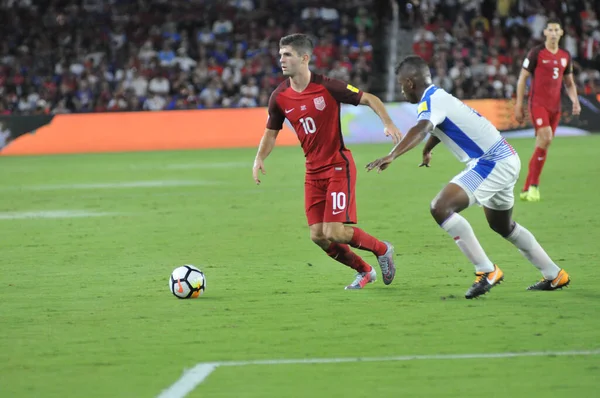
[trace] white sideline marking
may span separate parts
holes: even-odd
[[[105,183],[66,184],[48,185],[36,185],[17,187],[12,187],[13,189],[38,190],[54,190],[77,189],[102,189],[125,188],[155,188],[168,187],[195,186],[218,185],[222,183],[214,181],[198,180],[159,180],[155,181],[133,181],[127,182]]]
[[[160,394],[157,398],[167,398],[184,397],[191,392],[215,370],[220,365],[215,363],[203,363],[195,366],[191,369],[187,370],[181,378],[174,384]]]
[[[427,355],[415,355],[384,357],[328,358],[288,359],[260,360],[219,362],[209,363],[200,363],[188,370],[186,370],[178,381],[160,393],[157,398],[183,398],[192,391],[200,384],[214,371],[219,367],[258,365],[314,364],[340,363],[363,362],[383,362],[398,361],[431,360],[474,359],[490,359],[524,357],[557,356],[585,356],[600,355],[600,349],[596,350],[578,351],[550,351],[528,352],[486,353]]]
[[[202,169],[217,169],[244,168],[248,167],[251,168],[252,164],[248,162],[225,162],[221,163],[192,163],[174,164],[170,164],[165,167],[166,169],[175,170]]]
[[[116,215],[120,213],[99,212],[76,210],[57,210],[55,211],[40,211],[18,212],[8,212],[0,213],[0,220],[30,219],[40,218],[53,219],[60,218],[95,217]]]

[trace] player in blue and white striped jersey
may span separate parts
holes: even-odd
[[[504,272],[489,259],[475,236],[470,224],[458,213],[476,203],[483,206],[486,217],[491,228],[516,246],[531,263],[542,272],[543,279],[527,289],[532,290],[554,290],[569,285],[569,275],[555,264],[530,232],[511,218],[514,201],[514,186],[518,179],[521,165],[519,156],[488,120],[450,94],[432,84],[429,68],[424,60],[417,56],[409,56],[398,65],[396,72],[404,94],[409,102],[418,104],[418,122],[393,149],[390,154],[366,165],[368,170],[385,170],[394,159],[418,145],[427,135],[431,135],[424,148],[422,166],[430,167],[431,151],[439,142],[443,142],[460,161],[467,163],[467,168],[453,179],[437,196],[431,203],[431,214],[440,226],[452,236],[460,249],[474,265],[476,270],[476,280],[464,296],[469,299],[483,295],[504,279]]]

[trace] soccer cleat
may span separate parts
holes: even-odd
[[[541,200],[540,195],[539,188],[535,186],[530,186],[529,190],[528,191],[524,191],[520,193],[520,199],[523,201],[533,202],[537,202]]]
[[[535,186],[531,185],[528,191],[528,201],[535,202],[537,202],[541,200],[539,189],[537,186]]]
[[[551,280],[549,279],[543,279],[535,284],[528,287],[527,290],[535,290],[548,291],[560,289],[569,285],[570,283],[570,278],[567,272],[562,269],[558,273],[557,277]]]
[[[345,287],[346,290],[361,289],[368,283],[372,283],[376,281],[377,275],[375,269],[371,266],[371,271],[367,272],[361,272],[357,273],[354,281],[349,285]]]
[[[528,201],[528,197],[529,191],[522,191],[520,194],[520,199],[523,201]]]
[[[468,290],[465,294],[465,298],[472,299],[484,294],[491,290],[492,287],[499,284],[503,281],[504,277],[503,271],[494,264],[494,270],[490,272],[485,273],[481,272],[476,273],[476,278],[474,284]]]
[[[381,256],[378,256],[378,262],[380,266],[382,274],[383,281],[385,285],[391,284],[394,279],[396,270],[394,262],[394,247],[389,242],[385,241],[383,242],[387,245],[387,250],[385,254]]]
[[[537,186],[530,186],[528,190],[520,193],[520,199],[523,201],[533,202],[537,202],[541,200],[539,189]]]

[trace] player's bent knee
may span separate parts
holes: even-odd
[[[320,233],[321,234],[315,234],[311,233],[310,236],[311,240],[316,244],[318,245],[322,245],[327,239],[324,234]]]
[[[539,130],[536,139],[536,145],[541,148],[544,149],[548,149],[552,141],[553,137],[552,131],[549,126]]]
[[[343,241],[344,230],[343,224],[339,223],[328,223],[324,225],[323,231],[324,235],[327,240],[335,242]]]
[[[495,232],[500,235],[504,237],[508,236],[510,233],[510,229],[507,225],[489,224],[490,228]]]
[[[499,222],[494,223],[490,222],[489,225],[492,230],[501,236],[505,238],[509,236],[514,228],[514,221],[510,220],[512,221],[497,223]]]
[[[538,139],[536,145],[540,148],[548,150],[546,149],[548,149],[550,145],[552,140],[550,139]]]
[[[327,239],[324,233],[323,227],[322,223],[317,225],[311,225],[310,228],[310,239],[316,244],[320,246],[323,246],[327,241]]]
[[[432,216],[438,224],[441,224],[455,211],[449,207],[446,203],[440,200],[434,200],[430,206],[430,212]]]

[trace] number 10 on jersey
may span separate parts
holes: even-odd
[[[337,210],[342,211],[346,208],[347,202],[346,194],[343,192],[331,192],[333,209],[334,213],[338,212],[339,211]]]
[[[316,132],[316,125],[313,118],[311,117],[307,117],[305,118],[300,118],[299,121],[302,125],[305,132],[305,134],[312,134]]]

